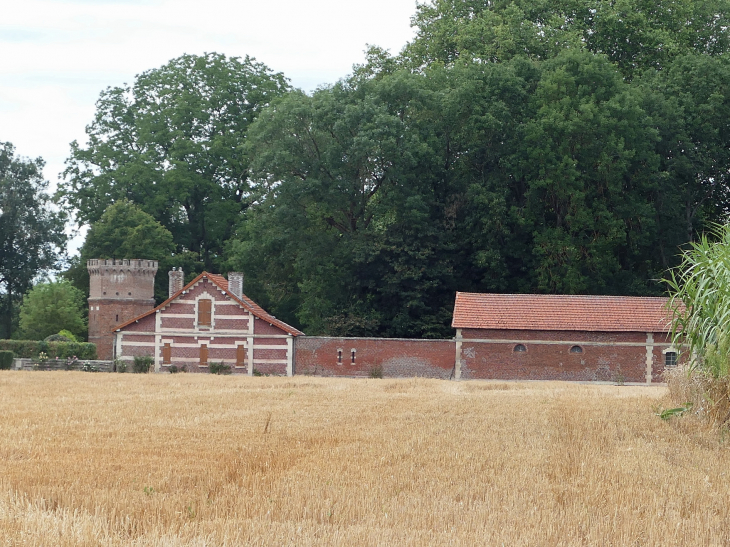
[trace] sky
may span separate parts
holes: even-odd
[[[416,10],[416,0],[206,0],[17,0],[4,5],[0,22],[0,142],[12,141],[19,156],[34,158],[41,157],[46,161],[45,177],[54,188],[69,152],[69,143],[74,140],[85,143],[84,127],[92,121],[99,92],[107,87],[133,83],[136,74],[158,67],[181,55],[217,52],[230,56],[250,56],[288,77],[294,86],[310,92],[320,85],[333,83],[350,72],[353,64],[363,62],[366,44],[379,45],[396,54],[415,35],[409,20]],[[81,243],[78,235],[71,245],[71,251]]]

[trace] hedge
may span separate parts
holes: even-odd
[[[15,356],[14,352],[10,351],[0,351],[0,370],[8,370],[12,368],[13,360]]]
[[[75,356],[80,360],[93,360],[97,359],[96,345],[91,343],[67,342],[54,342],[23,340],[0,340],[0,351],[4,350],[14,352],[16,357],[21,358],[37,358],[40,352],[44,352],[49,358],[53,359],[58,358],[63,359]]]

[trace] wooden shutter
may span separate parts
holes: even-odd
[[[246,348],[242,345],[238,345],[236,353],[236,367],[242,367],[246,366]]]
[[[207,366],[208,362],[208,348],[207,344],[201,344],[200,349],[200,365],[203,366]]]
[[[163,364],[170,364],[171,362],[171,345],[168,343],[163,344],[162,355]]]
[[[209,299],[200,299],[198,302],[198,325],[203,326],[211,326],[211,321],[212,301]]]

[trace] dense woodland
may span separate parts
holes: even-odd
[[[730,166],[730,6],[727,1],[655,0],[433,0],[419,6],[412,20],[417,36],[397,56],[373,46],[348,77],[308,94],[291,88],[285,76],[252,59],[229,58],[221,54],[185,55],[139,75],[132,86],[103,90],[85,144],[73,143],[56,201],[90,229],[86,243],[65,276],[86,291],[85,259],[93,257],[160,259],[158,298],[165,297],[167,269],[182,266],[189,278],[201,271],[244,271],[246,293],[278,317],[312,334],[430,337],[451,336],[450,321],[455,291],[657,295],[666,290],[658,280],[679,261],[680,250],[714,223],[725,222],[730,204],[728,173]],[[0,283],[13,279],[1,271]]]

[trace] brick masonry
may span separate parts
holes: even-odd
[[[453,340],[386,339],[366,338],[341,338],[300,336],[295,339],[295,373],[325,376],[346,376],[367,377],[382,367],[382,377],[422,377],[448,379],[453,377],[455,358],[455,344]],[[354,363],[352,357],[353,349],[355,354]],[[341,361],[338,358],[341,351]]]
[[[475,329],[463,329],[460,333],[461,360],[460,375],[461,379],[504,379],[537,380],[645,382],[649,373],[652,382],[661,382],[664,369],[665,351],[671,348],[666,333],[605,332],[556,331]],[[647,347],[652,362],[647,366]],[[519,344],[525,351],[514,351]],[[570,348],[580,348],[580,354],[576,349],[572,353]]]
[[[173,299],[166,302],[151,313],[120,328],[116,335],[116,354],[124,361],[132,362],[135,356],[151,356],[155,362],[155,370],[165,372],[173,366],[192,372],[208,372],[212,363],[222,363],[230,366],[233,374],[264,374],[287,375],[293,351],[292,336],[280,328],[257,316],[232,299],[229,293],[210,279],[203,277],[190,285]],[[202,298],[211,302],[210,324],[199,324],[198,303]],[[165,346],[169,346],[169,363],[165,355]]]
[[[144,313],[154,306],[154,279],[158,266],[157,261],[141,260],[92,259],[86,262],[90,278],[88,333],[89,342],[96,344],[98,359],[109,360],[113,358],[113,337],[112,330],[115,326]]]
[[[437,340],[343,337],[309,337],[271,316],[246,297],[230,292],[240,284],[229,285],[223,276],[203,273],[156,309],[143,298],[152,288],[152,261],[89,261],[89,270],[92,275],[92,290],[90,298],[90,332],[100,340],[99,355],[107,356],[107,343],[103,336],[103,327],[113,328],[126,314],[138,318],[119,326],[115,335],[117,356],[128,363],[136,356],[152,356],[156,371],[164,372],[175,366],[193,372],[207,372],[213,362],[228,364],[236,374],[303,374],[358,377],[420,377],[446,379],[479,379],[605,381],[641,383],[662,381],[666,352],[672,348],[665,332],[639,332],[639,328],[653,329],[657,323],[643,322],[629,333],[614,330],[625,320],[608,321],[603,315],[591,312],[587,316],[603,321],[605,332],[589,326],[583,332],[566,320],[564,330],[548,330],[558,319],[543,312],[544,327],[505,328],[502,324],[487,329],[483,323],[491,321],[493,316],[481,309],[481,321],[470,325],[484,328],[456,328],[456,338]],[[626,307],[621,298],[596,297],[598,304],[624,314]],[[661,306],[652,299],[640,299],[650,320]],[[502,310],[506,322],[535,318],[526,312],[516,319]],[[578,319],[586,313],[577,305],[571,308]],[[138,283],[148,288],[131,288]],[[498,296],[508,300],[514,296]],[[518,344],[523,351],[514,351]],[[531,299],[546,300],[533,295]]]

